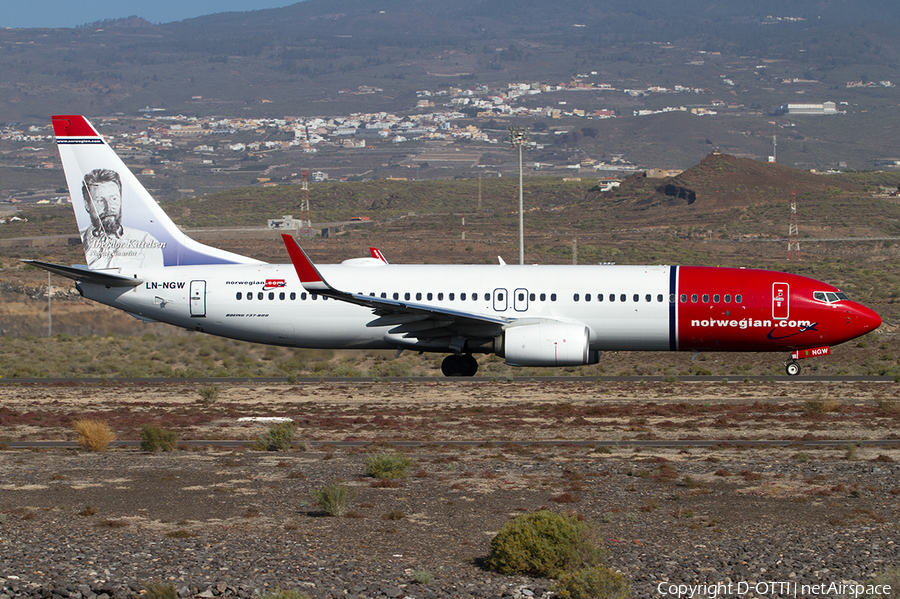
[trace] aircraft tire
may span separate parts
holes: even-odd
[[[449,377],[464,376],[465,363],[464,362],[463,357],[455,354],[450,354],[443,359],[441,366],[442,375]]]
[[[476,359],[469,354],[463,355],[452,354],[445,357],[441,365],[441,369],[444,376],[451,377],[470,377],[475,375],[478,369],[478,364]]]
[[[800,374],[801,368],[799,363],[795,361],[789,361],[785,366],[786,373],[790,376],[796,376]]]
[[[462,356],[464,367],[463,366],[462,376],[466,376],[470,377],[475,375],[478,370],[478,362],[471,354],[467,354]]]

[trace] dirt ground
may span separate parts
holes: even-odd
[[[500,576],[482,569],[490,540],[510,517],[541,508],[574,514],[597,525],[610,553],[608,564],[632,580],[635,597],[652,597],[661,582],[710,583],[720,581],[781,580],[808,583],[866,579],[900,564],[897,542],[900,446],[857,444],[855,440],[898,439],[900,414],[894,383],[527,383],[439,381],[424,383],[328,383],[313,381],[294,384],[2,384],[0,394],[0,562],[10,598],[77,583],[114,597],[137,595],[144,580],[169,580],[183,596],[252,596],[266,588],[300,588],[314,597],[548,597],[552,580]],[[182,444],[175,452],[150,454],[114,442],[104,454],[64,448],[10,449],[13,440],[74,440],[72,420],[91,417],[108,423],[121,441],[140,439],[140,426],[153,423],[178,432],[180,439],[248,440],[247,446],[228,449],[212,441],[202,446]],[[294,447],[286,452],[255,451],[248,446],[270,425],[239,418],[290,417],[298,426]],[[366,458],[378,451],[402,451],[412,460],[408,477],[382,482],[366,475]],[[347,484],[355,498],[349,518],[325,518],[312,497],[316,489],[331,483]],[[604,446],[602,440],[723,439],[716,447],[666,447]],[[735,445],[727,440],[848,440],[841,444]],[[346,439],[369,442],[352,448],[329,443]],[[391,444],[404,440],[422,441],[416,448]],[[443,440],[472,441],[472,445],[441,445]],[[508,441],[558,441],[520,446]],[[598,441],[581,446],[565,440]]]
[[[213,385],[188,383],[0,384],[0,441],[74,440],[71,424],[74,419],[91,418],[106,421],[121,439],[139,439],[142,425],[155,424],[177,432],[181,439],[226,440],[254,440],[268,425],[243,419],[258,417],[287,417],[296,421],[298,441],[500,441],[555,440],[600,441],[670,439],[872,440],[900,438],[900,410],[895,383],[709,382],[698,383],[620,382],[467,382],[440,380],[432,382],[358,382],[326,383],[314,380],[295,384],[230,383]]]

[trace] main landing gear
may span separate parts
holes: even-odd
[[[478,368],[478,364],[476,359],[470,354],[450,354],[442,360],[441,368],[443,375],[448,377],[461,376],[470,377],[476,375]]]

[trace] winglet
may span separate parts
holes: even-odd
[[[370,247],[369,250],[372,257],[379,260],[385,264],[388,264],[388,262],[382,253],[379,249],[374,247]]]
[[[328,291],[333,291],[333,289],[323,278],[305,252],[291,235],[282,233],[282,237],[293,265],[302,285],[308,291],[312,293],[320,293]]]

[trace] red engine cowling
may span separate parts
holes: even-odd
[[[573,366],[597,363],[599,359],[599,352],[589,350],[589,329],[582,324],[554,323],[538,323],[511,327],[505,330],[500,340],[500,346],[496,352],[501,357],[505,358],[506,363],[515,366]]]

